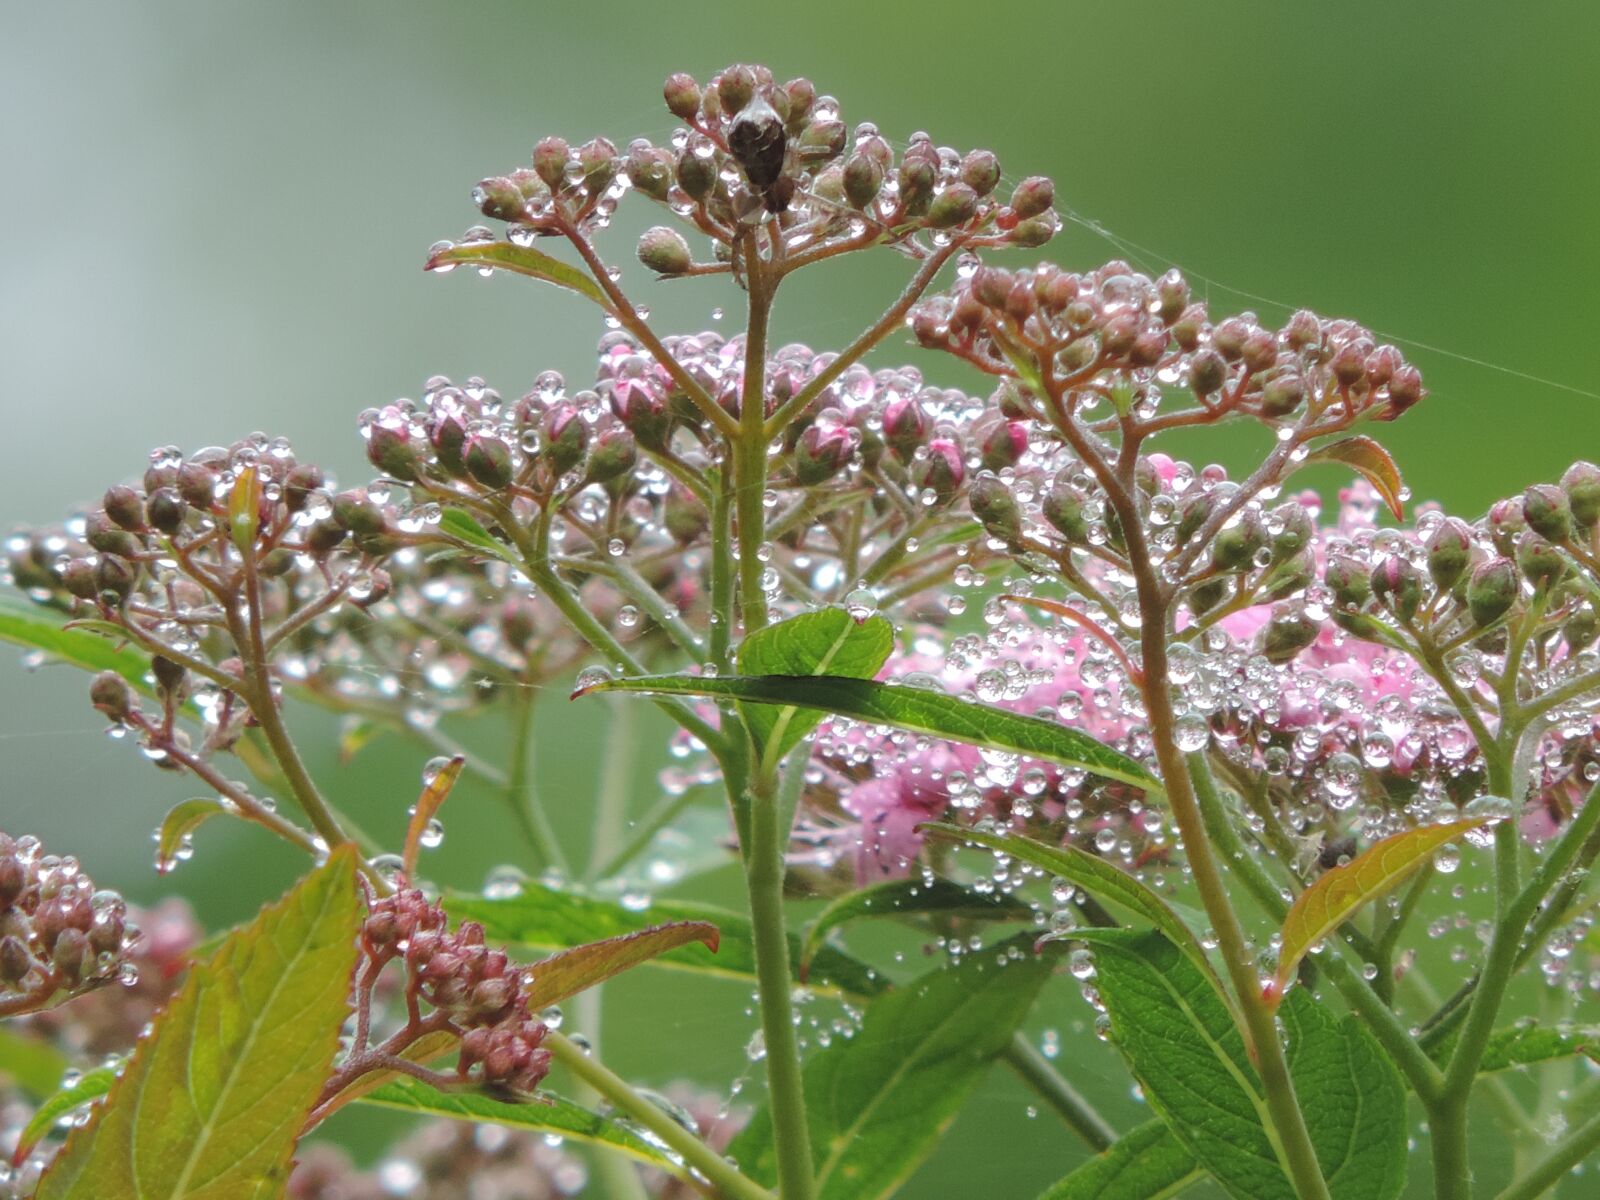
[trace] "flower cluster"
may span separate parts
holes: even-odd
[[[61,999],[117,981],[130,985],[138,980],[138,969],[129,956],[141,933],[127,921],[127,903],[115,892],[97,889],[74,858],[45,854],[36,837],[13,838],[0,831],[0,1016],[12,1016],[41,1009]]]
[[[533,1094],[549,1070],[550,1054],[540,1047],[548,1027],[529,1012],[526,992],[530,974],[514,965],[503,951],[486,947],[482,926],[469,921],[451,933],[443,909],[414,888],[404,887],[391,895],[374,901],[360,937],[365,960],[358,978],[358,1012],[362,1017],[345,1075],[386,1065],[400,1046],[427,1032],[448,1031],[462,1036],[456,1078],[475,1081],[496,1092],[525,1096]],[[381,972],[391,961],[403,964],[407,1026],[366,1064],[372,990]],[[424,1017],[422,1002],[434,1011]]]

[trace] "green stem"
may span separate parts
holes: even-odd
[[[1558,1144],[1534,1167],[1499,1194],[1498,1200],[1534,1200],[1555,1186],[1591,1153],[1600,1148],[1600,1113],[1597,1113]]]
[[[753,237],[745,238],[746,273],[750,290],[739,432],[733,443],[736,515],[739,557],[740,604],[745,636],[765,625],[768,619],[767,598],[761,581],[765,568],[760,555],[765,538],[765,502],[768,442],[765,426],[765,400],[764,381],[767,337],[773,296],[765,280]]]
[[[748,786],[750,835],[746,855],[746,880],[751,913],[763,1037],[765,1045],[770,1108],[778,1163],[779,1192],[783,1200],[812,1200],[815,1194],[810,1138],[795,1027],[788,941],[783,903],[785,833],[779,828],[778,800],[773,776],[756,774]]]
[[[728,1200],[775,1200],[774,1196],[739,1172],[724,1158],[683,1127],[664,1110],[637,1092],[623,1079],[597,1061],[560,1033],[551,1030],[543,1043],[555,1060],[606,1100],[641,1124],[722,1192]]]
[[[585,880],[591,882],[600,877],[597,870],[612,857],[625,824],[630,777],[634,763],[634,706],[614,697],[608,697],[611,713],[608,735],[608,750],[601,767],[595,802],[594,835]]]
[[[731,550],[732,544],[732,503],[734,491],[734,476],[729,463],[719,469],[710,512],[709,534],[711,549],[710,580],[710,611],[709,650],[711,662],[721,671],[726,671],[731,664],[730,653],[734,579]]]
[[[538,798],[532,772],[534,717],[538,694],[535,688],[526,684],[517,684],[514,689],[510,710],[512,733],[507,770],[504,783],[504,796],[541,866],[553,866],[565,872],[566,864],[557,839]]]
[[[1107,1150],[1118,1136],[1116,1131],[1060,1074],[1043,1054],[1020,1032],[1001,1053],[1000,1057],[1043,1099],[1053,1108],[1070,1129],[1096,1152]]]

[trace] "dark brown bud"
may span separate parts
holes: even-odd
[[[69,983],[77,983],[83,976],[86,962],[93,957],[86,932],[69,926],[59,932],[51,949],[51,961],[54,968],[62,974]]]
[[[897,175],[900,209],[909,216],[918,217],[926,214],[931,203],[937,179],[937,165],[922,157],[912,157],[909,151],[903,159]]]
[[[99,595],[95,567],[87,558],[75,558],[68,561],[60,570],[59,575],[61,584],[68,593],[80,599],[93,600]]]
[[[10,849],[0,853],[0,912],[10,909],[26,888],[28,880],[28,869]]]
[[[213,509],[216,499],[217,474],[204,464],[190,462],[184,464],[178,469],[175,486],[182,497],[188,504],[204,512],[209,512]]]
[[[85,539],[91,547],[100,552],[128,556],[136,555],[141,550],[141,543],[139,538],[114,524],[103,511],[89,513],[85,520]]]
[[[8,935],[0,939],[0,981],[14,988],[22,984],[34,969],[35,964],[25,942],[15,935]]]
[[[175,488],[163,487],[149,494],[146,505],[148,519],[151,526],[160,532],[169,536],[174,535],[181,529],[189,507]]]
[[[116,554],[101,554],[95,568],[95,585],[98,596],[107,603],[118,605],[126,601],[136,586],[139,575],[139,567],[134,563]]]
[[[187,669],[163,655],[152,656],[151,668],[159,695],[176,699],[182,698],[187,675]]]
[[[116,485],[106,491],[102,503],[105,512],[112,522],[123,529],[132,533],[142,532],[146,527],[144,504],[139,492],[125,485]]]
[[[784,122],[770,104],[763,97],[755,96],[739,109],[726,134],[729,152],[742,169],[753,190],[765,196],[781,177],[787,148],[787,133]]]

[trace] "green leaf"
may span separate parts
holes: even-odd
[[[1298,897],[1286,915],[1280,933],[1279,965],[1269,995],[1280,1000],[1304,955],[1364,905],[1388,893],[1430,860],[1436,850],[1467,832],[1491,822],[1494,818],[1479,818],[1423,826],[1381,839],[1345,865],[1328,870]]]
[[[1031,936],[972,952],[959,965],[930,973],[870,1002],[854,1037],[837,1039],[808,1058],[803,1068],[818,1200],[871,1200],[892,1194],[931,1151],[991,1062],[1009,1043],[1051,970],[1055,955],[1031,953]],[[746,1173],[770,1184],[774,1178],[776,1162],[770,1114],[762,1108],[727,1149]]]
[[[9,1081],[36,1099],[44,1099],[56,1090],[68,1067],[67,1058],[50,1043],[35,1037],[26,1035],[0,1024],[0,1087]]]
[[[1077,935],[1094,949],[1096,987],[1110,1017],[1112,1037],[1141,1085],[1148,1102],[1190,1152],[1238,1200],[1295,1200],[1295,1193],[1266,1132],[1266,1110],[1259,1083],[1234,1020],[1209,977],[1169,940],[1155,931],[1081,930]]]
[[[20,1165],[44,1136],[65,1116],[91,1103],[108,1093],[118,1076],[115,1068],[103,1067],[85,1073],[70,1087],[63,1088],[48,1097],[39,1107],[22,1131],[12,1157],[13,1166]]]
[[[698,677],[682,675],[658,675],[611,679],[574,692],[574,698],[595,691],[620,691],[659,695],[695,695],[752,703],[799,707],[1060,763],[1138,787],[1155,795],[1163,795],[1159,782],[1138,762],[1081,732],[1041,718],[1023,715],[917,687],[834,677],[754,676]]]
[[[0,604],[0,639],[40,652],[49,659],[66,663],[89,672],[114,671],[141,693],[154,697],[154,688],[146,678],[149,668],[149,656],[141,651],[113,641],[86,629],[65,627],[66,615],[42,606],[24,605],[8,598]]]
[[[539,950],[558,950],[641,931],[668,921],[700,921],[716,926],[721,937],[716,955],[702,944],[689,944],[673,949],[651,960],[651,965],[751,982],[756,978],[753,938],[749,917],[715,906],[679,900],[658,900],[637,910],[613,901],[562,891],[527,880],[518,895],[493,898],[466,894],[446,897],[444,904],[452,919],[479,921],[489,939]],[[885,990],[887,982],[866,964],[825,946],[812,961],[810,984],[816,991],[869,997]],[[791,965],[798,967],[801,945],[798,935],[790,933]]]
[[[142,1200],[264,1200],[282,1195],[295,1139],[330,1070],[348,1002],[362,907],[351,851],[341,850],[279,902],[264,909],[250,925],[230,936],[213,959],[192,969],[179,995],[164,1009],[90,1124],[73,1130],[40,1184],[36,1200],[94,1200],[134,1194]]]
[[[529,1006],[536,1010],[559,1002],[635,966],[649,961],[675,948],[698,942],[715,954],[719,943],[718,928],[713,924],[701,921],[681,921],[655,926],[648,929],[574,947],[533,964],[534,980],[529,996]]]
[[[1600,1026],[1591,1025],[1550,1027],[1526,1020],[1494,1031],[1489,1035],[1478,1069],[1480,1074],[1502,1071],[1580,1055],[1600,1064]],[[1429,1050],[1430,1056],[1442,1066],[1448,1062],[1459,1036],[1458,1031]]]
[[[1074,934],[1094,949],[1095,985],[1110,1017],[1112,1035],[1153,1108],[1196,1160],[1238,1200],[1295,1200],[1296,1195],[1271,1138],[1263,1089],[1237,1026],[1210,978],[1165,937],[1154,931],[1095,929]],[[1336,1019],[1303,990],[1292,993],[1281,1012],[1289,1039],[1289,1065],[1312,1141],[1335,1200],[1392,1200],[1403,1180],[1405,1153],[1405,1095],[1397,1071],[1355,1018]]]
[[[402,1077],[360,1098],[359,1103],[419,1114],[472,1122],[486,1122],[585,1142],[623,1152],[644,1163],[681,1177],[685,1174],[682,1166],[629,1128],[544,1090],[537,1100],[521,1103],[506,1102],[473,1092],[441,1092],[413,1078]]]
[[[431,255],[425,264],[425,270],[436,271],[460,265],[508,271],[548,282],[587,297],[610,312],[612,306],[602,289],[582,270],[530,247],[520,247],[507,242],[476,242],[453,245]]]
[[[168,811],[157,831],[156,869],[161,873],[171,872],[186,855],[193,833],[206,821],[215,816],[224,814],[228,811],[221,802],[213,798],[196,798],[181,802]]]
[[[1084,1163],[1047,1190],[1038,1200],[1165,1200],[1206,1176],[1194,1157],[1160,1120],[1154,1120],[1131,1129],[1106,1150]]]
[[[840,607],[810,611],[755,631],[740,644],[737,659],[739,671],[746,676],[828,676],[870,680],[883,667],[894,647],[893,627],[885,617],[873,615],[859,622]],[[822,713],[810,709],[802,711],[792,706],[776,710],[768,705],[741,705],[746,724],[770,764],[780,759],[824,719]]]
[[[1288,1037],[1288,1067],[1319,1164],[1333,1200],[1394,1200],[1404,1188],[1407,1163],[1406,1089],[1397,1068],[1353,1013],[1339,1018],[1302,988],[1291,993],[1278,1013]]]
[[[953,917],[983,920],[1031,920],[1034,914],[1032,907],[1008,895],[994,892],[981,893],[947,880],[937,879],[931,882],[917,878],[887,881],[845,894],[832,901],[813,921],[806,933],[800,968],[800,979],[806,979],[810,962],[830,932],[846,922],[867,917],[897,917],[914,913],[937,913]]]
[[[1053,846],[1021,835],[992,833],[934,821],[919,827],[926,833],[960,842],[980,845],[1028,863],[1083,888],[1103,902],[1111,903],[1151,924],[1179,948],[1216,983],[1216,974],[1197,938],[1171,906],[1143,882],[1104,859],[1072,846]]]
[[[1311,453],[1307,461],[1337,463],[1351,467],[1368,480],[1377,490],[1396,519],[1403,519],[1403,497],[1404,487],[1400,472],[1392,457],[1379,443],[1368,437],[1357,435],[1320,447]]]
[[[486,556],[500,559],[520,568],[522,564],[509,548],[490,534],[470,512],[459,507],[447,506],[442,511],[438,526],[439,532],[483,552]]]

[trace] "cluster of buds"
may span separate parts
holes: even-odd
[[[12,1016],[42,1009],[62,999],[116,981],[129,985],[137,981],[138,971],[129,954],[141,934],[128,920],[126,903],[118,893],[97,889],[74,858],[43,854],[38,839],[26,836],[15,839],[0,832],[0,1016]]]
[[[1118,260],[1085,274],[1070,272],[1048,263],[1020,273],[974,264],[950,293],[924,301],[913,313],[910,324],[921,344],[951,352],[991,374],[1022,378],[1031,386],[1017,392],[1017,408],[1047,422],[1053,408],[1092,420],[1102,413],[1108,430],[1131,418],[1147,433],[1241,414],[1296,431],[1301,440],[1339,430],[1361,419],[1392,420],[1423,397],[1422,376],[1393,345],[1380,345],[1369,331],[1350,321],[1325,319],[1305,310],[1294,314],[1280,331],[1267,330],[1251,312],[1213,323],[1204,302],[1193,300],[1188,282],[1175,269],[1154,280]]]
[[[371,1066],[378,1067],[401,1046],[430,1031],[446,1030],[462,1037],[456,1077],[506,1095],[531,1096],[549,1070],[550,1053],[540,1047],[548,1028],[529,1011],[526,990],[530,977],[502,951],[485,946],[483,927],[470,921],[451,933],[443,909],[413,888],[406,887],[373,903],[359,939],[366,961],[359,975],[358,1013],[370,1014],[373,987],[385,967],[395,961],[403,966],[407,1024],[377,1056]],[[363,1020],[345,1074],[361,1067],[366,1053],[366,1024]],[[424,1016],[423,1003],[433,1011]]]

